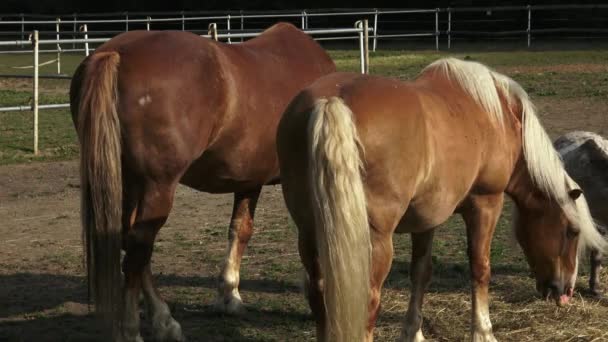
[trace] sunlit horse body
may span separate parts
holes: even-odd
[[[588,201],[591,214],[598,224],[598,228],[602,234],[606,235],[608,227],[608,141],[597,134],[591,132],[575,131],[566,134],[556,139],[554,145],[562,157],[565,168],[569,174],[581,187]],[[597,295],[601,295],[600,275],[602,256],[601,251],[592,250],[590,254],[591,272],[589,280],[589,285],[591,292]]]
[[[227,256],[220,278],[218,305],[221,310],[232,312],[240,310],[241,300],[238,290],[240,260],[251,234],[256,203],[263,185],[278,182],[279,171],[275,145],[275,134],[279,119],[290,100],[303,88],[322,75],[335,71],[335,66],[324,50],[308,36],[291,25],[282,23],[274,26],[255,39],[236,45],[225,45],[190,33],[170,31],[160,32],[135,31],[121,34],[100,47],[79,66],[71,85],[71,109],[81,145],[81,169],[83,232],[87,258],[88,277],[96,306],[112,323],[115,340],[140,341],[138,306],[140,291],[144,293],[156,340],[182,340],[183,336],[179,324],[173,319],[166,303],[160,298],[151,278],[150,262],[155,236],[169,215],[178,182],[199,190],[214,193],[235,193]],[[121,247],[126,253],[123,261],[124,287],[121,278],[120,258]]]
[[[392,79],[344,73],[336,73],[323,77],[304,90],[291,102],[279,125],[277,140],[283,190],[287,207],[299,230],[299,248],[302,261],[307,271],[307,291],[309,303],[317,322],[317,336],[324,341],[371,341],[379,308],[381,287],[390,268],[393,256],[392,236],[394,232],[409,232],[412,238],[411,295],[402,337],[406,341],[423,341],[421,311],[423,295],[431,278],[431,251],[434,229],[456,212],[463,216],[466,226],[472,281],[472,338],[476,341],[494,341],[488,307],[488,288],[490,277],[490,242],[503,205],[504,192],[512,197],[518,210],[514,231],[536,277],[538,290],[561,305],[572,295],[576,274],[578,248],[589,245],[603,249],[604,242],[594,228],[585,200],[577,186],[566,174],[559,158],[537,117],[525,91],[514,81],[477,63],[444,58],[428,66],[414,82],[407,83]]]

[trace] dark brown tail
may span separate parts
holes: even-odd
[[[122,280],[120,268],[121,246],[122,185],[121,162],[121,142],[120,125],[116,107],[117,97],[117,73],[120,57],[117,52],[105,52],[93,55],[88,59],[81,82],[77,122],[78,135],[81,145],[80,163],[81,177],[81,214],[83,230],[83,243],[86,254],[86,263],[89,291],[93,296],[97,311],[101,313],[111,325],[113,331],[117,331],[122,301]]]

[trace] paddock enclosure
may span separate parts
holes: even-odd
[[[78,156],[78,144],[68,109],[52,109],[39,112],[40,152],[37,157],[32,154],[32,115],[28,112],[0,112],[0,341],[100,341],[98,322],[89,311],[80,239]],[[296,230],[286,211],[279,186],[269,186],[264,189],[258,204],[255,232],[245,253],[241,270],[241,293],[248,312],[238,317],[216,314],[212,305],[216,295],[216,277],[225,254],[227,224],[232,208],[232,195],[210,195],[179,186],[168,222],[159,233],[152,262],[156,282],[189,341],[313,341],[315,326],[301,288],[302,270],[297,251]],[[433,46],[417,51],[379,48],[370,54],[369,73],[412,80],[422,68],[438,58],[450,56],[481,62],[513,78],[529,92],[544,126],[552,138],[573,130],[588,130],[608,137],[608,50],[602,45],[588,49],[575,49],[562,43],[547,50],[509,49],[505,51],[482,51],[474,47],[437,52]],[[539,298],[522,252],[512,238],[510,206],[508,202],[497,227],[492,247],[492,280],[490,286],[490,310],[495,337],[501,341],[608,341],[608,297],[593,297],[587,291],[588,261],[582,261],[574,301],[561,309]],[[471,312],[469,271],[463,222],[453,218],[437,231],[433,248],[434,277],[425,299],[423,331],[426,337],[439,341],[462,341],[468,339]],[[409,297],[409,235],[397,235],[394,240],[396,257],[385,286],[376,332],[377,341],[391,341],[398,338]],[[32,85],[29,79],[0,78],[0,105],[21,106],[30,100]],[[67,103],[69,81],[60,79],[40,79],[40,103]],[[339,71],[360,71],[359,50],[329,49]],[[16,72],[9,66],[32,64],[31,55],[0,55],[0,74]],[[81,52],[62,54],[62,73],[70,74],[84,56]],[[150,320],[141,313],[144,340],[150,339]],[[55,65],[41,67],[41,73],[55,73]],[[41,61],[53,59],[56,53],[40,54]],[[603,284],[608,284],[608,273],[605,269],[600,276]]]

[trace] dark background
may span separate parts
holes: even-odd
[[[483,6],[536,5],[559,4],[592,4],[603,3],[596,1],[582,1],[578,0],[554,1],[531,0],[525,1],[510,0],[504,1],[492,0],[488,1],[472,0],[383,1],[371,0],[364,1],[358,0],[344,1],[302,0],[292,1],[265,0],[131,0],[0,0],[0,13],[51,14],[87,13],[96,12],[118,12],[122,11],[139,12],[170,11],[202,11],[225,10],[271,10],[300,9],[335,8],[353,8],[357,7],[374,8],[419,8]]]
[[[456,40],[481,41],[495,40],[500,41],[513,40],[519,43],[526,41],[528,21],[527,5],[608,5],[608,1],[546,0],[432,0],[394,1],[360,0],[343,1],[315,0],[298,1],[258,0],[0,0],[0,21],[19,21],[22,13],[27,20],[52,20],[61,16],[64,21],[72,19],[77,12],[79,20],[98,20],[127,18],[141,20],[149,16],[153,18],[168,17],[179,17],[180,10],[186,12],[186,16],[203,16],[215,13],[239,15],[240,9],[251,15],[256,11],[274,11],[296,10],[298,14],[304,8],[308,12],[365,8],[389,9],[393,8],[455,9],[452,13],[451,38]],[[532,8],[531,32],[534,40],[568,40],[569,44],[583,40],[608,39],[608,7],[600,8],[591,6],[584,8]],[[404,33],[435,33],[435,13],[411,13],[407,14],[383,14],[378,17],[378,34],[389,35]],[[366,18],[372,21],[373,15],[345,16],[309,16],[309,28],[322,28],[351,27],[355,21]],[[244,27],[245,31],[259,31],[267,28],[278,20],[288,21],[300,27],[300,16],[276,18],[247,18]],[[110,37],[124,31],[125,23],[90,23],[88,37]],[[209,22],[217,22],[220,33],[228,29],[225,20],[191,20],[184,26],[186,30],[206,35]],[[0,39],[26,39],[19,24],[0,25]],[[26,24],[23,32],[30,32],[35,29],[40,31],[42,39],[55,38],[55,24],[50,25]],[[444,42],[448,29],[448,13],[442,10],[438,15],[439,35]],[[150,27],[154,30],[181,30],[181,22],[153,22]],[[60,29],[64,37],[76,38],[83,33],[75,33],[72,24],[63,24]],[[129,30],[146,29],[145,22],[130,22]],[[420,40],[434,45],[434,37],[410,38],[416,42]],[[235,17],[231,20],[232,30],[238,30],[241,22]],[[496,10],[489,7],[515,6],[517,10]],[[483,7],[483,11],[462,11],[468,7]]]

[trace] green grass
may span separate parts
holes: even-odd
[[[31,53],[26,54],[0,54],[0,74],[17,74],[21,75],[26,74],[33,74],[33,70],[30,65],[33,65],[33,58]],[[65,53],[61,55],[61,73],[71,75],[83,58],[83,54]],[[52,63],[40,67],[38,72],[42,75],[57,74],[57,68],[56,63]],[[41,53],[39,56],[39,63],[42,64],[46,62],[57,58],[57,54],[45,53]]]
[[[453,53],[430,51],[410,51],[388,50],[371,53],[370,73],[399,78],[405,80],[412,79],[427,65],[440,57],[451,56],[479,61],[499,70],[507,68],[507,73],[526,88],[533,97],[566,98],[576,98],[587,97],[604,99],[608,98],[608,75],[607,71],[593,72],[565,70],[560,71],[559,65],[589,65],[602,66],[608,58],[608,51],[528,51],[494,52],[457,52]],[[0,112],[0,165],[35,161],[66,160],[76,158],[78,149],[75,133],[67,110],[41,110],[40,115],[40,156],[34,156],[32,152],[33,147],[32,118],[31,112]],[[11,79],[0,82],[0,106],[28,105],[31,100],[31,80],[20,80]],[[69,80],[41,80],[40,103],[68,103]],[[331,50],[330,53],[340,71],[357,72],[359,67],[359,52],[354,50]],[[0,55],[0,74],[31,73],[31,69],[14,70],[11,66],[25,66],[31,64],[30,55]],[[84,56],[77,54],[63,54],[62,59],[62,72],[71,74]],[[47,65],[40,70],[41,74],[51,74],[56,72],[56,65]],[[46,61],[55,58],[54,54],[42,54],[39,60]],[[529,67],[549,68],[555,66],[557,70],[539,71]],[[516,69],[522,67],[521,71]]]

